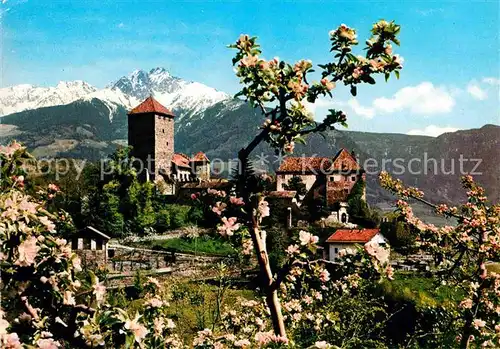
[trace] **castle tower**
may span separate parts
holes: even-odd
[[[152,97],[148,97],[147,99],[128,113],[128,144],[133,147],[132,152],[132,156],[142,161],[142,164],[144,169],[141,174],[141,178],[146,178],[146,168],[149,172],[149,177],[152,181],[160,174],[170,177],[172,160],[174,153],[174,119],[175,115]]]

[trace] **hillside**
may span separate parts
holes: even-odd
[[[149,71],[138,70],[111,83],[105,89],[97,89],[83,82],[62,82],[55,87],[45,88],[23,85],[0,89],[0,114],[17,111],[1,118],[0,131],[0,142],[5,143],[12,139],[16,139],[26,144],[38,157],[54,157],[58,156],[84,158],[98,160],[109,154],[119,145],[126,145],[127,133],[127,111],[148,95],[152,95],[176,114],[175,150],[189,154],[204,150],[211,159],[219,158],[224,161],[234,158],[241,147],[253,138],[263,120],[259,112],[240,100],[197,82],[189,82],[173,76],[163,68],[156,68]],[[385,209],[392,199],[388,193],[380,188],[377,182],[377,173],[383,169],[395,174],[406,182],[432,194],[433,201],[456,202],[464,199],[459,182],[460,174],[474,170],[474,161],[465,162],[460,172],[460,159],[483,159],[477,170],[483,174],[475,176],[487,189],[492,200],[497,202],[500,196],[498,164],[500,160],[499,148],[500,126],[487,125],[479,129],[465,130],[433,137],[386,133],[374,133],[337,130],[309,137],[307,145],[298,145],[295,152],[296,156],[333,156],[341,146],[354,151],[368,172],[368,201]],[[268,159],[258,166],[273,171],[279,166],[278,158],[265,144],[253,152],[257,159]],[[452,161],[455,169],[451,172]]]

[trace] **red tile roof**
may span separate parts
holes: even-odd
[[[191,161],[200,162],[209,162],[209,160],[205,153],[201,152],[196,153],[191,160]]]
[[[190,162],[189,157],[188,157],[184,154],[178,153],[174,153],[172,160],[172,161],[176,166],[186,168],[190,168]]]
[[[328,243],[333,243],[337,242],[344,243],[366,243],[372,239],[376,235],[380,232],[380,229],[339,229],[329,237],[326,241]]]
[[[175,116],[172,112],[157,101],[151,96],[144,101],[139,105],[133,109],[129,112],[129,115],[136,114],[153,113],[161,115],[174,117]]]
[[[322,171],[327,171],[330,167],[332,163],[331,159],[324,157],[286,157],[280,166],[277,172],[286,172],[309,173],[315,172],[319,173]]]
[[[286,157],[276,172],[278,173],[282,172],[289,173],[301,173],[305,174],[310,173],[316,174],[329,173],[334,170],[339,171],[356,171],[361,169],[361,168],[352,154],[343,147],[333,158],[325,157]]]
[[[331,168],[331,170],[360,170],[361,168],[357,160],[354,155],[344,148],[341,148],[338,153],[337,153],[333,159],[333,164]]]

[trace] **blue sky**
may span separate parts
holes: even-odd
[[[0,0],[2,39],[2,87],[23,83],[45,86],[54,85],[61,80],[84,80],[100,88],[136,69],[149,69],[159,66],[167,68],[172,74],[188,80],[195,80],[229,93],[237,93],[239,86],[231,65],[232,52],[225,47],[243,33],[259,36],[265,58],[279,57],[291,61],[303,58],[311,59],[315,64],[330,61],[328,31],[342,23],[357,28],[361,44],[368,36],[372,23],[379,19],[394,20],[402,26],[401,45],[397,50],[405,59],[401,79],[360,88],[356,99],[351,98],[345,89],[337,88],[334,101],[323,100],[314,109],[318,120],[330,107],[343,107],[348,115],[349,129],[366,131],[435,134],[448,130],[476,128],[488,123],[499,124],[499,80],[500,76],[499,43],[500,14],[498,1],[298,1],[292,2],[252,1],[236,2],[202,1],[197,2],[104,0],[69,1],[15,0]]]

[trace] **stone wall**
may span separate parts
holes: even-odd
[[[179,272],[187,270],[203,268],[211,265],[222,258],[217,257],[168,252],[134,248],[110,248],[111,254],[108,259],[107,266],[110,271],[119,273],[134,272],[138,270],[154,270],[170,268],[174,271]]]
[[[171,174],[171,166],[174,153],[174,121],[173,117],[155,115],[154,125],[155,145],[155,150],[154,154],[155,160],[155,174],[156,176],[161,169],[162,174],[169,175]]]
[[[90,269],[90,270],[98,268],[107,266],[107,255],[106,250],[74,250],[73,252],[77,254],[80,257],[83,270],[84,269]]]
[[[346,201],[349,194],[354,186],[360,179],[362,175],[353,171],[348,173],[337,174],[327,175],[327,204],[330,206],[339,201]]]

